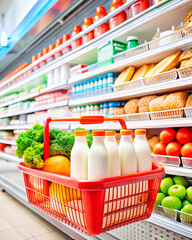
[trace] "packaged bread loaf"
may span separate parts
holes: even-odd
[[[183,51],[179,51],[167,57],[160,62],[147,73],[145,77],[148,77],[158,74],[168,71],[174,67],[178,66],[179,62],[179,58],[182,52]]]
[[[150,113],[151,112],[156,111],[160,111],[164,110],[164,101],[168,95],[169,94],[165,94],[161,96],[154,99],[150,101],[149,106]]]
[[[117,78],[114,83],[114,85],[117,85],[128,81],[131,80],[131,79],[133,75],[135,70],[134,67],[130,66],[132,67],[128,67],[121,72]]]
[[[189,49],[185,51],[181,54],[179,59],[180,63],[180,68],[187,67],[192,65],[192,48]]]
[[[150,95],[152,96],[148,96],[140,98],[138,102],[138,109],[139,113],[147,112],[151,111],[149,109],[149,105],[150,101],[156,98],[158,96],[154,95]]]
[[[136,71],[131,80],[133,81],[134,80],[140,79],[144,77],[145,77],[145,76],[149,70],[149,65],[145,65],[147,64],[144,65],[138,69]]]
[[[163,105],[164,109],[165,110],[181,108],[184,108],[185,107],[188,96],[189,95],[185,92],[174,92],[176,93],[169,94],[164,101]]]
[[[186,107],[192,107],[192,95],[191,93],[186,102],[185,108]]]
[[[138,103],[139,99],[131,99],[133,100],[129,100],[124,106],[124,109],[126,114],[131,114],[138,113]]]

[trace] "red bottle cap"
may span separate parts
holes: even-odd
[[[112,1],[113,3],[110,8],[109,11],[110,12],[114,11],[115,10],[119,7],[124,4],[123,1],[124,0],[114,0]]]
[[[74,31],[77,32],[81,32],[82,30],[82,29],[80,25],[75,25],[74,27]]]
[[[93,19],[90,17],[85,17],[84,20],[84,24],[82,26],[83,31],[85,29],[91,25],[93,24]]]
[[[49,48],[45,48],[44,47],[43,52],[44,55],[48,53],[49,52]]]
[[[107,15],[107,11],[106,11],[105,7],[101,6],[99,6],[96,8],[96,12],[101,12],[106,15]]]
[[[55,44],[50,44],[49,47],[49,51],[53,50],[54,48],[55,50]]]
[[[107,15],[107,11],[106,11],[105,7],[101,6],[98,6],[96,9],[96,13],[93,19],[93,22],[97,22],[98,21],[103,17]]]
[[[70,39],[70,35],[68,34],[64,34],[63,37],[63,43],[68,41]]]
[[[32,63],[36,61],[38,58],[37,56],[32,56]]]
[[[38,58],[39,58],[43,56],[43,52],[39,52],[38,54]]]
[[[105,136],[105,131],[103,130],[96,130],[92,131],[92,136]]]
[[[64,40],[60,38],[58,39],[57,39],[56,43],[56,47],[60,46],[61,44],[62,46],[63,41]]]

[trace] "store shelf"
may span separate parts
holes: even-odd
[[[34,125],[32,124],[25,124],[23,125],[14,125],[0,126],[0,130],[19,130],[28,129],[32,127]]]
[[[177,175],[181,176],[192,177],[192,168],[177,167],[165,165],[161,164],[165,167],[165,170],[166,174]]]
[[[152,213],[151,217],[147,220],[149,222],[156,225],[164,228],[169,230],[173,232],[175,232],[191,239],[192,235],[192,231],[191,226],[188,226],[183,224],[169,219],[161,216],[157,214],[153,213]]]
[[[86,125],[82,125],[79,123],[75,123],[70,125],[70,130],[74,130],[79,127],[82,127],[86,129],[87,130],[118,130],[122,129],[121,125],[119,123],[113,122],[114,123],[110,122],[106,122],[102,124],[94,124]]]
[[[31,108],[25,109],[26,110],[22,110],[15,112],[14,112],[3,114],[0,115],[0,118],[2,118],[14,116],[30,113],[39,111],[46,110],[52,108],[64,106],[67,106],[68,102],[68,100],[64,100],[66,101],[62,101],[49,104],[44,105]]]
[[[11,140],[8,140],[0,139],[0,143],[6,144],[9,145],[16,145],[16,142]]]
[[[17,157],[17,156],[6,153],[2,151],[0,151],[0,159],[6,160],[11,162],[18,163],[22,161]]]

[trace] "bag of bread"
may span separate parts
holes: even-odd
[[[169,94],[165,94],[159,97],[154,98],[156,99],[151,100],[149,104],[149,108],[150,112],[160,111],[164,110],[164,101],[168,95]]]
[[[149,112],[150,111],[149,107],[149,103],[152,102],[150,101],[154,99],[158,96],[154,95],[150,95],[152,96],[148,96],[140,98],[138,102],[138,109],[139,113]]]
[[[138,103],[139,99],[131,99],[133,100],[129,100],[124,106],[124,109],[126,114],[131,114],[138,113]]]
[[[182,52],[183,51],[179,51],[167,57],[160,62],[148,72],[145,76],[146,77],[148,77],[168,71],[174,67],[178,67],[177,66],[179,63],[179,58]]]
[[[135,68],[131,66],[132,67],[128,67],[121,72],[117,78],[114,83],[114,85],[117,85],[128,81],[131,80],[132,77],[134,73],[135,69]]]
[[[183,108],[185,107],[188,96],[189,95],[185,92],[174,92],[176,93],[169,94],[164,101],[163,105],[164,109],[165,110],[174,109]]]
[[[134,80],[140,79],[144,77],[150,69],[149,70],[149,65],[145,65],[147,64],[144,65],[138,69],[136,71],[131,80],[133,81]]]

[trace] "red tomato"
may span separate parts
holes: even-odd
[[[162,155],[166,155],[166,145],[164,143],[160,142],[156,144],[153,149],[153,153],[155,154]]]
[[[2,143],[0,143],[0,151],[4,151],[4,150],[7,145]]]
[[[162,130],[160,134],[160,138],[163,143],[167,144],[174,141],[175,140],[176,132],[173,128],[166,128]]]
[[[181,154],[183,157],[192,158],[192,142],[189,142],[187,143],[183,146],[181,150]]]
[[[168,144],[166,148],[166,154],[170,156],[180,156],[181,154],[181,148],[182,148],[181,144],[180,144],[177,142],[172,142]]]
[[[181,128],[177,131],[176,136],[177,141],[181,144],[185,144],[192,141],[192,128],[187,127],[185,128]]]

